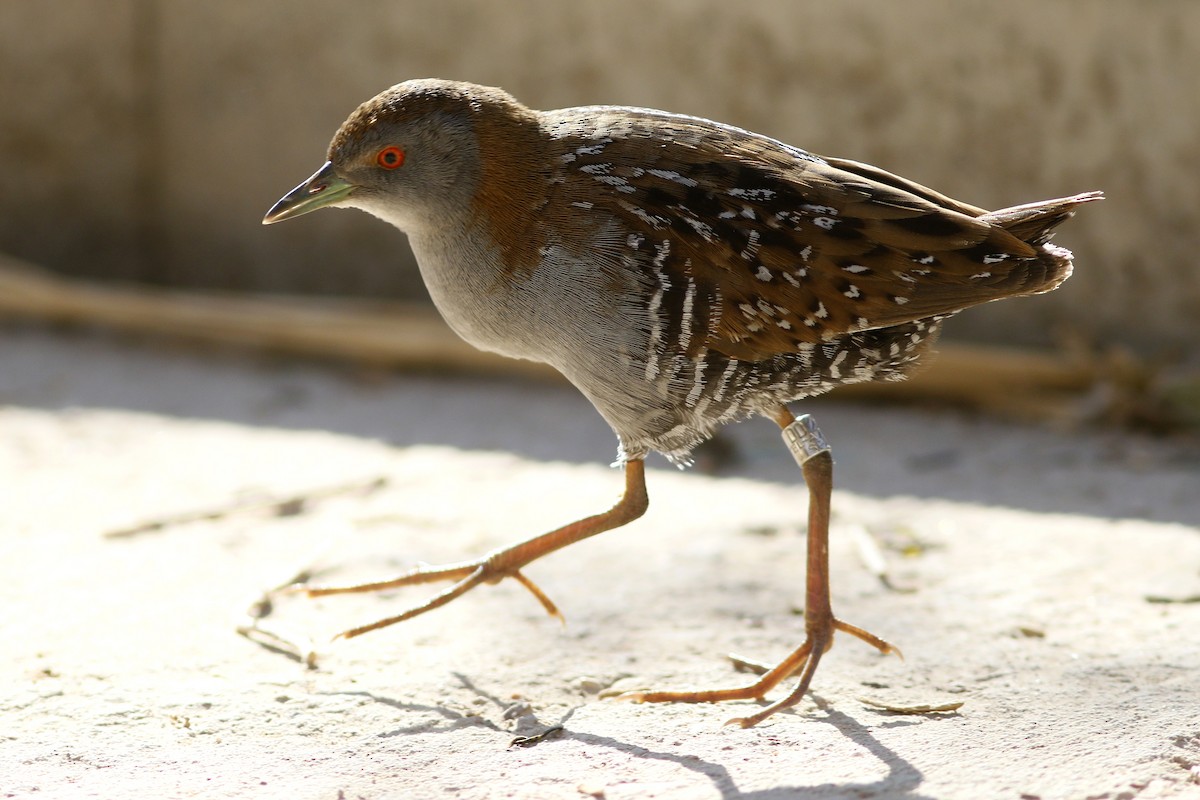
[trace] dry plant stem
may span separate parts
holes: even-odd
[[[411,608],[400,614],[342,632],[337,638],[350,638],[404,621],[445,605],[482,583],[496,583],[505,578],[512,577],[532,593],[549,615],[562,619],[557,607],[531,580],[520,572],[523,567],[543,556],[599,533],[622,526],[642,516],[648,505],[644,474],[644,461],[629,460],[625,465],[626,490],[619,502],[607,511],[569,524],[548,533],[496,550],[480,559],[435,567],[423,566],[391,580],[344,586],[297,586],[311,597],[336,594],[370,592],[438,581],[456,581],[451,587],[422,604]]]
[[[893,645],[857,627],[836,619],[832,613],[830,595],[828,543],[833,460],[827,449],[807,458],[801,465],[809,494],[805,617],[806,635],[804,643],[752,684],[728,689],[697,691],[666,691],[633,693],[627,698],[639,702],[717,702],[730,700],[761,699],[778,684],[798,672],[801,678],[790,694],[750,716],[730,720],[728,724],[752,727],[778,711],[796,705],[807,691],[822,656],[833,644],[834,632],[839,630],[861,639],[886,654],[898,651]],[[787,408],[779,407],[774,419],[784,430],[796,420]]]

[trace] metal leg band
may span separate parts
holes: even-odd
[[[798,417],[794,421],[781,431],[782,438],[798,464],[802,466],[808,461],[821,453],[832,450],[823,437],[812,416],[806,414]]]

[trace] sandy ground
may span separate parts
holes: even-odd
[[[608,697],[616,689],[723,686],[739,681],[724,653],[778,660],[801,640],[804,491],[772,424],[755,420],[728,429],[735,455],[715,476],[652,465],[649,514],[628,527],[558,553],[527,570],[567,615],[561,627],[517,585],[487,586],[430,615],[359,639],[329,644],[336,630],[387,615],[428,595],[426,590],[279,602],[270,620],[314,640],[320,656],[314,669],[237,635],[243,613],[261,590],[314,563],[327,581],[385,576],[418,561],[457,560],[608,506],[620,490],[612,436],[588,405],[567,387],[448,377],[369,374],[220,353],[203,355],[101,336],[9,327],[0,331],[0,670],[0,797],[543,798],[1200,798],[1200,453],[1194,444],[1111,432],[1054,432],[951,413],[811,403],[838,459],[832,551],[836,612],[902,647],[903,661],[844,638],[822,664],[811,698],[750,731],[721,725],[756,705],[639,706]],[[273,512],[231,509],[249,498],[316,494],[335,491]],[[903,716],[864,704],[863,698],[898,705],[964,703],[957,711]],[[207,509],[226,513],[122,536],[131,526]],[[874,541],[887,562],[890,587],[865,566]],[[557,727],[534,745],[512,742]]]

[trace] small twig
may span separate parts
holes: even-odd
[[[1172,597],[1157,595],[1148,595],[1144,598],[1146,602],[1157,604],[1185,604],[1200,603],[1200,594],[1189,595],[1178,597]]]
[[[254,511],[267,512],[276,516],[289,516],[301,513],[311,502],[341,495],[369,494],[387,485],[387,477],[379,476],[371,480],[320,488],[284,497],[257,496],[242,498],[221,506],[166,515],[139,523],[105,532],[102,537],[110,539],[126,538],[189,523],[220,519],[241,513]]]
[[[309,565],[295,571],[274,587],[267,589],[249,605],[241,622],[236,628],[237,633],[267,649],[284,655],[303,664],[311,670],[317,668],[317,652],[312,639],[306,634],[289,627],[264,621],[274,612],[274,596],[294,586],[306,583],[322,571]]]
[[[509,747],[528,747],[536,745],[552,737],[560,735],[566,730],[563,725],[559,724],[550,727],[535,735],[521,736],[516,737],[510,742]]]
[[[737,672],[745,672],[761,676],[770,671],[771,667],[761,662],[756,661],[731,653],[726,656]]]
[[[887,562],[878,543],[865,526],[858,524],[848,525],[849,532],[859,557],[866,568],[883,584],[890,585]]]
[[[897,714],[913,715],[937,713],[955,712],[964,705],[964,701],[960,701],[937,705],[926,704],[909,706],[900,706],[873,700],[868,698],[858,697],[858,701],[868,706]]]
[[[289,627],[266,624],[262,619],[248,615],[245,622],[236,628],[237,633],[267,649],[286,656],[302,664],[309,669],[317,669],[317,654],[314,644],[308,636]]]

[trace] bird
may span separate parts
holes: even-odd
[[[901,380],[928,354],[946,318],[979,303],[1052,291],[1072,273],[1072,252],[1049,242],[1055,228],[1103,193],[1092,191],[988,212],[866,163],[821,156],[733,125],[651,109],[601,104],[538,112],[502,89],[442,79],[415,79],[396,84],[360,105],[336,131],[323,166],[274,205],[262,220],[267,225],[327,207],[361,209],[405,232],[433,303],[456,334],[479,349],[549,364],[584,394],[616,434],[625,490],[612,508],[470,560],[438,566],[419,566],[395,578],[346,586],[300,585],[310,597],[446,581],[450,587],[403,612],[339,634],[349,638],[427,613],[482,585],[511,578],[529,590],[552,616],[558,608],[523,571],[539,557],[641,517],[648,507],[644,462],[653,451],[684,467],[692,450],[725,424],[755,415],[774,420],[809,490],[804,642],[750,684],[713,689],[631,692],[625,698],[639,702],[760,701],[793,676],[798,679],[785,696],[730,722],[748,728],[801,701],[837,631],[859,639],[887,655],[896,646],[832,614],[828,550],[833,453],[811,415],[794,416],[789,404],[853,382]]]

